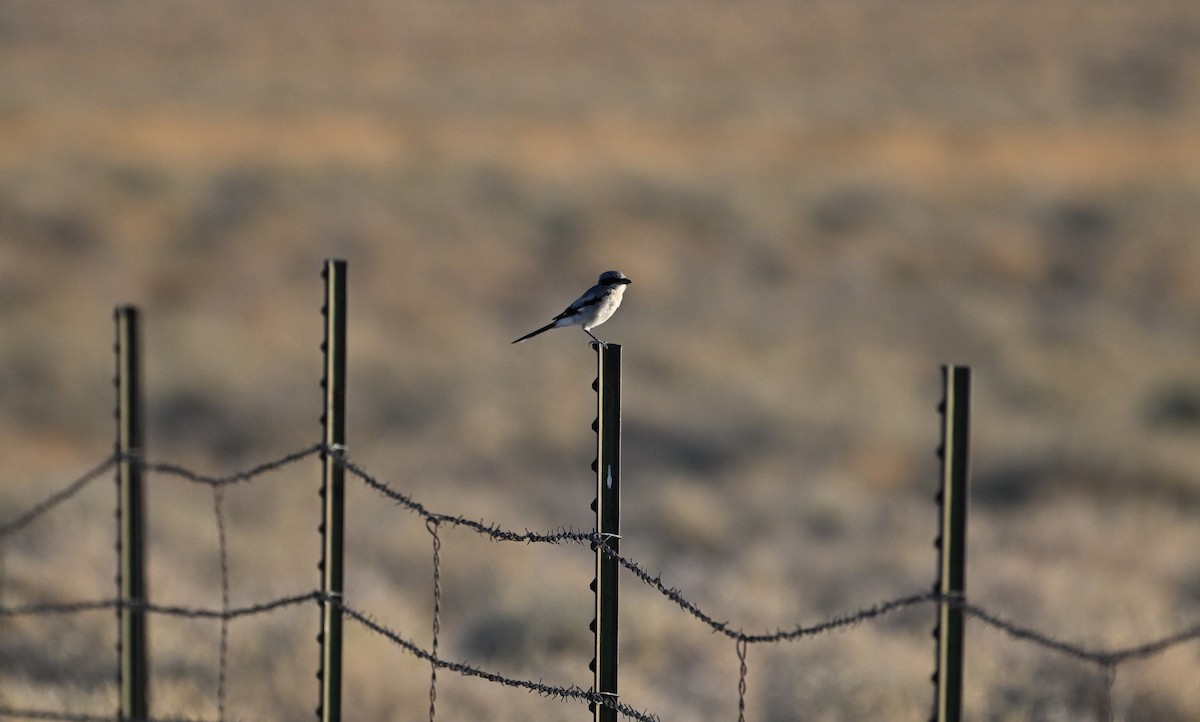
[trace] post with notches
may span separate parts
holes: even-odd
[[[141,355],[138,310],[132,306],[121,306],[115,309],[116,335],[117,449],[118,521],[119,530],[118,539],[119,642],[119,716],[121,720],[144,719],[148,717],[149,681],[147,650],[146,611],[142,608],[146,603],[144,494],[141,468],[144,462],[143,407],[141,388]]]
[[[341,716],[343,617],[340,605],[344,591],[344,467],[338,462],[345,451],[346,434],[345,424],[347,310],[347,263],[343,260],[326,260],[322,273],[325,283],[325,302],[323,310],[325,332],[322,347],[324,355],[322,386],[324,394],[322,468],[322,551],[320,567],[322,600],[319,640],[322,649],[318,674],[321,688],[318,715],[321,722],[339,722]]]
[[[600,541],[615,553],[619,553],[620,541],[621,346],[616,344],[592,344],[597,352],[598,370],[594,388],[597,393],[597,417],[593,427],[597,434],[597,458],[593,465],[597,480],[597,496],[592,506],[596,514],[596,533]],[[593,693],[616,702],[618,695],[617,675],[618,667],[618,561],[595,544],[596,553],[596,575],[593,585],[596,607],[592,627],[595,637],[595,655],[590,666],[594,675]],[[617,709],[593,702],[591,706],[595,722],[617,722]]]
[[[943,366],[944,396],[940,409],[942,417],[942,441],[939,453],[942,465],[941,486],[938,496],[940,515],[940,532],[936,545],[940,554],[935,591],[939,596],[935,634],[937,641],[934,716],[934,722],[959,722],[962,718],[962,694],[964,659],[963,609],[954,602],[965,600],[966,537],[969,477],[969,437],[971,374],[969,366]]]

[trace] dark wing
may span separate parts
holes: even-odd
[[[552,319],[552,322],[556,322],[565,318],[569,318],[579,314],[583,306],[577,307],[573,305],[567,308]]]
[[[554,317],[554,322],[577,315],[586,309],[600,303],[611,293],[611,289],[605,286],[597,285],[591,288],[577,299],[561,313]]]

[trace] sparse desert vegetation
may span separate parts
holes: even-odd
[[[350,260],[350,447],[353,460],[434,508],[523,530],[590,525],[594,356],[577,330],[509,346],[610,267],[634,279],[623,308],[599,335],[625,345],[624,551],[715,614],[750,629],[788,627],[928,588],[934,564],[938,364],[963,362],[975,368],[974,485],[967,584],[972,598],[1006,617],[1086,645],[1120,647],[1175,632],[1200,618],[1200,276],[1200,4],[1178,0],[886,4],[872,0],[614,3],[440,2],[59,4],[7,0],[0,9],[0,522],[88,468],[112,450],[112,306],[130,301],[144,310],[150,456],[221,474],[317,441],[321,259]],[[516,676],[588,685],[591,560],[587,549],[495,546],[453,530],[444,533],[442,653]],[[932,610],[920,608],[810,642],[751,651],[748,704],[752,720],[918,720],[929,714]],[[671,721],[736,718],[735,649],[650,592],[628,584],[622,621],[622,697]],[[228,490],[231,589],[235,606],[313,588],[316,578],[319,468],[314,463]],[[111,710],[112,613],[0,620],[0,705]],[[0,547],[0,604],[112,596],[112,487],[101,482]],[[1092,720],[1103,681],[1098,672],[968,623],[967,718],[981,720]],[[422,643],[430,632],[430,540],[423,524],[361,488],[351,488],[348,591],[361,607]],[[230,623],[228,716],[240,719],[309,719],[316,702],[316,611],[307,607]],[[220,607],[212,502],[207,489],[151,478],[150,593],[159,603]],[[154,713],[215,717],[216,623],[153,619]],[[426,718],[428,667],[378,639],[350,630],[346,718],[360,720]],[[1120,667],[1112,692],[1117,720],[1190,720],[1200,706],[1200,646]],[[525,720],[576,717],[587,711],[443,673],[437,698],[443,719]]]

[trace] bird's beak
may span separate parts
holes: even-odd
[[[632,283],[631,279],[625,278],[624,279],[620,279],[620,283],[627,285]]]

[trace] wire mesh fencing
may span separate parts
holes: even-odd
[[[590,545],[618,563],[628,577],[659,594],[684,614],[732,642],[738,665],[737,679],[730,681],[731,708],[741,720],[747,715],[746,682],[754,667],[750,647],[793,643],[875,621],[907,608],[944,603],[962,611],[964,615],[1015,639],[1099,668],[1110,679],[1123,664],[1153,657],[1200,638],[1200,624],[1146,642],[1115,649],[1087,648],[1001,616],[964,597],[947,597],[934,591],[907,594],[813,623],[800,624],[768,632],[751,632],[707,610],[632,558],[616,553],[597,532],[561,529],[542,532],[510,529],[450,513],[436,511],[339,453],[339,464],[362,488],[392,503],[398,510],[415,515],[426,524],[433,542],[431,555],[434,572],[430,626],[437,635],[440,598],[439,579],[445,562],[440,553],[440,532],[447,527],[465,530],[489,542],[555,545]],[[296,606],[330,604],[345,618],[405,654],[430,664],[429,718],[435,718],[439,670],[569,703],[596,704],[612,709],[625,718],[644,721],[660,719],[654,713],[574,685],[559,685],[537,680],[516,678],[440,655],[436,644],[423,646],[401,631],[378,621],[372,613],[347,598],[331,597],[314,588],[241,606],[231,606],[224,492],[231,486],[251,483],[265,474],[312,459],[328,449],[320,445],[312,445],[226,476],[210,476],[174,463],[133,460],[147,472],[210,488],[212,495],[212,522],[218,537],[221,606],[217,608],[137,603],[117,597],[0,605],[0,619],[29,616],[61,617],[100,610],[135,608],[150,615],[216,621],[220,626],[216,701],[217,719],[223,722],[231,713],[227,703],[228,647],[231,621],[265,615]],[[115,454],[0,525],[0,544],[8,541],[104,476],[120,459]],[[121,719],[114,711],[16,708],[0,704],[0,716],[11,718],[81,721]],[[188,718],[147,716],[147,720],[199,722]]]
[[[57,601],[36,599],[9,604],[6,585],[0,585],[0,620],[54,619],[107,610],[117,615],[119,631],[112,675],[119,690],[116,709],[79,711],[65,708],[8,705],[0,688],[0,717],[60,720],[185,720],[150,714],[144,622],[151,617],[215,621],[217,629],[214,705],[218,722],[239,716],[229,703],[234,620],[268,617],[305,605],[318,610],[317,717],[323,722],[341,722],[343,624],[351,624],[405,656],[428,665],[428,719],[436,720],[446,672],[591,708],[596,722],[622,718],[644,721],[660,719],[655,713],[632,705],[616,693],[618,579],[631,580],[704,629],[730,642],[737,676],[729,681],[729,707],[741,722],[753,713],[748,682],[756,667],[752,647],[792,644],[878,621],[908,609],[927,606],[937,608],[934,722],[958,722],[962,711],[963,619],[971,619],[1021,642],[1095,667],[1105,679],[1102,719],[1112,719],[1112,683],[1120,666],[1153,657],[1200,638],[1200,623],[1144,643],[1109,649],[1082,646],[997,614],[968,596],[965,583],[969,368],[944,366],[943,437],[938,456],[943,460],[942,488],[937,497],[942,520],[936,540],[940,561],[933,585],[814,622],[758,631],[722,618],[622,551],[619,521],[620,347],[597,345],[597,458],[591,469],[597,473],[596,526],[591,531],[564,527],[545,531],[518,530],[435,509],[351,458],[345,443],[345,262],[327,261],[323,275],[326,282],[323,390],[325,394],[322,440],[225,476],[206,475],[177,462],[148,460],[140,442],[136,313],[129,307],[118,308],[117,437],[114,452],[62,487],[0,522],[0,549],[109,473],[116,471],[118,490],[116,546],[119,560],[113,596]],[[459,529],[484,541],[503,545],[586,546],[595,553],[596,615],[590,625],[596,640],[591,665],[595,678],[591,688],[523,678],[448,657],[442,650],[443,579],[447,565],[441,538],[448,529]],[[228,491],[234,487],[254,484],[268,475],[315,461],[322,467],[319,585],[236,606],[230,559]],[[428,591],[430,644],[414,642],[414,632],[382,621],[344,586],[344,494],[352,484],[422,522],[429,537],[421,542],[433,569]],[[206,489],[212,536],[216,541],[219,605],[161,605],[151,601],[141,570],[144,540],[137,480],[142,474]]]

